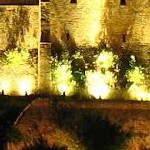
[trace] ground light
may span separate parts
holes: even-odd
[[[1,90],[3,94],[9,94],[10,90],[10,86],[8,81],[7,80],[3,80],[1,83]]]
[[[31,94],[34,86],[34,83],[32,79],[28,77],[25,77],[21,79],[18,81],[18,87],[19,95],[27,95]]]
[[[136,100],[150,100],[150,92],[146,91],[146,88],[143,86],[139,86],[135,84],[132,84],[130,88],[129,87],[129,92],[131,96],[131,98],[135,99]]]
[[[66,62],[61,63],[63,62],[57,62],[56,68],[55,69],[53,73],[53,75],[54,83],[58,91],[61,95],[63,95],[64,91],[66,95],[70,95],[74,89],[75,85],[75,83],[72,79],[71,68],[69,61],[64,61]]]
[[[97,72],[92,72],[88,71],[90,72],[86,72],[87,82],[88,93],[93,96],[97,99],[106,99],[108,96],[110,92],[110,90],[108,86],[104,81],[101,75]]]

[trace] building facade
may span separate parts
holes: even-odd
[[[49,91],[50,85],[50,65],[49,57],[51,54],[51,50],[55,51],[57,44],[65,49],[71,45],[85,49],[88,48],[98,47],[103,44],[109,48],[113,48],[114,51],[119,51],[120,54],[130,50],[146,64],[149,63],[150,41],[150,1],[148,0],[85,0],[41,0],[15,1],[7,0],[9,1],[0,0],[0,49],[2,53],[8,50],[17,47],[24,47],[32,51],[34,51],[37,56],[36,73],[36,87],[41,91]]]

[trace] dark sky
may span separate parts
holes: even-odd
[[[39,1],[40,0],[0,0],[0,5],[38,5]]]

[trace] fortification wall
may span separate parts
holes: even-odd
[[[150,32],[150,25],[149,27],[150,21],[150,11],[149,6],[150,8],[150,2],[147,0],[142,0],[144,1],[138,0],[131,0],[133,1],[126,0],[126,5],[120,5],[120,0],[114,0],[110,1],[106,3],[105,20],[105,41],[112,47],[120,49],[121,48],[128,50],[132,50],[134,52],[144,60],[148,60],[148,53],[150,46],[150,36],[149,38]]]
[[[0,9],[0,58],[1,62],[0,66],[2,71],[0,73],[1,78],[0,79],[0,90],[4,89],[5,94],[10,94],[15,95],[19,94],[24,95],[25,91],[29,94],[34,93],[37,88],[37,74],[38,70],[37,69],[38,63],[37,65],[39,38],[39,6],[32,6],[16,5],[2,6],[1,4]],[[23,92],[20,91],[21,87],[25,87],[28,84],[28,88],[27,89],[23,89]],[[15,50],[16,46],[18,48],[22,48],[23,51],[17,50],[19,51]],[[26,85],[22,85],[21,81],[25,81],[24,82]],[[24,48],[28,50],[30,50],[26,52]],[[21,59],[22,63],[19,63]],[[14,52],[10,50],[12,50],[13,48]],[[7,50],[7,54],[5,53]],[[14,61],[10,61],[10,59],[12,60]],[[18,53],[21,52],[20,54]],[[26,56],[28,57],[23,57]]]
[[[71,3],[70,0],[52,0],[50,4],[51,10],[50,14],[51,22],[50,20],[51,26],[51,41],[56,40],[63,45],[67,44],[71,38],[75,42],[77,46],[86,46],[84,47],[92,46],[96,47],[99,43],[104,42],[109,46],[119,50],[124,49],[131,49],[138,53],[137,54],[141,53],[141,57],[145,58],[149,49],[150,45],[150,37],[149,39],[150,31],[150,2],[147,0],[125,0],[126,4],[122,5],[120,0],[77,0],[77,3]]]
[[[38,48],[39,34],[39,6],[20,6],[14,5],[16,6],[0,6],[0,50],[4,50],[9,49],[16,47],[24,47],[30,49],[36,49]]]
[[[75,42],[77,46],[94,46],[98,42],[101,37],[102,39],[103,31],[102,25],[104,20],[103,16],[105,3],[105,0],[100,0],[102,1],[96,0],[78,0],[77,3],[70,3],[70,0],[52,0],[50,4],[51,10],[50,14],[51,22],[50,20],[51,26],[51,30],[52,40],[54,39],[53,38],[58,40],[61,44],[64,44],[70,40],[70,38]]]

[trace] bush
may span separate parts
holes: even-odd
[[[59,126],[59,127],[68,131],[74,134],[84,146],[85,146],[86,150],[114,150],[121,149],[129,138],[130,133],[125,133],[121,131],[121,127],[113,124],[106,118],[102,118],[99,111],[95,110],[83,110],[64,108],[57,108],[56,112],[57,112],[55,119],[55,121]]]
[[[67,147],[63,147],[55,146],[49,147],[46,141],[41,138],[39,138],[38,141],[37,140],[34,144],[34,146],[30,146],[22,149],[23,150],[67,150]]]

